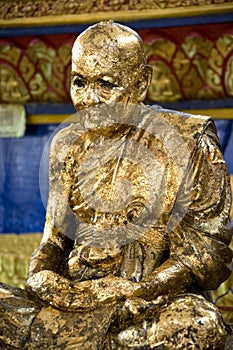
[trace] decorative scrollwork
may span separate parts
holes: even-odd
[[[98,1],[92,0],[87,1],[85,0],[78,1],[74,0],[56,0],[52,1],[36,0],[32,1],[28,0],[23,0],[19,1],[7,1],[0,5],[0,18],[7,20],[11,19],[31,17],[56,16],[65,15],[82,14],[115,11],[143,10],[164,9],[185,8],[192,6],[217,5],[231,2],[231,0],[107,0],[109,1],[103,0]]]
[[[71,46],[64,45],[57,50],[41,40],[37,39],[30,41],[25,51],[19,44],[19,47],[14,47],[12,43],[0,46],[1,78],[0,84],[1,86],[0,101],[5,102],[15,102],[19,103],[32,102],[64,102],[69,100],[69,90],[67,84],[67,72],[69,72],[70,62],[70,54]]]
[[[148,100],[157,102],[196,99],[219,99],[233,96],[232,76],[233,72],[233,36],[230,24],[215,25],[213,36],[213,29],[210,25],[190,27],[184,27],[181,33],[179,28],[169,28],[161,30],[152,29],[139,31],[145,43],[145,48],[148,59],[153,68],[153,79],[148,95]],[[46,35],[36,38],[23,38],[0,42],[0,61],[1,77],[0,102],[15,102],[19,103],[34,102],[69,102],[70,68],[71,48],[76,36],[65,34],[53,36]]]
[[[152,83],[148,96],[149,100],[164,101],[172,101],[180,99],[184,100],[191,99],[214,99],[228,97],[233,95],[232,77],[233,65],[232,57],[233,53],[233,34],[221,33],[216,40],[210,40],[203,32],[195,31],[195,27],[182,41],[172,41],[165,38],[156,38],[145,45],[149,63],[154,67]]]

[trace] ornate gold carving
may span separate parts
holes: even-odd
[[[4,62],[0,66],[1,75],[0,86],[1,84],[0,95],[0,101],[5,102],[15,102],[19,103],[34,102],[38,101],[43,102],[60,102],[68,101],[69,97],[69,90],[68,86],[69,82],[69,78],[67,79],[67,73],[70,62],[70,47],[64,46],[59,48],[58,52],[52,47],[41,41],[36,40],[29,43],[28,47],[24,50],[19,48],[8,45],[3,45],[0,49],[0,59]]]
[[[12,19],[32,17],[54,16],[69,15],[73,15],[78,14],[78,15],[102,12],[132,11],[151,10],[156,10],[179,9],[181,16],[184,12],[185,8],[208,7],[213,11],[213,7],[219,7],[219,11],[224,5],[230,5],[231,0],[181,0],[137,0],[111,0],[105,1],[103,0],[99,1],[91,0],[87,1],[83,0],[78,1],[72,0],[67,1],[61,0],[48,1],[42,0],[28,1],[30,0],[23,0],[19,1],[8,1],[2,4],[0,10],[0,18],[7,20]],[[199,12],[201,12],[200,8]]]
[[[27,56],[23,56],[21,61],[19,65],[19,68],[24,78],[25,82],[27,82],[28,83],[32,77],[33,73],[35,72],[35,68],[34,66]]]
[[[213,42],[203,37],[198,36],[196,37],[190,37],[186,38],[185,42],[180,46],[183,48],[186,55],[189,58],[190,62],[191,69],[188,75],[184,76],[183,81],[184,92],[187,98],[193,98],[195,94],[197,98],[211,98],[211,92],[207,87],[207,90],[204,83],[206,80],[210,80],[210,86],[212,81],[213,80],[208,79],[208,58],[211,53],[213,46]],[[210,96],[207,95],[210,94]]]
[[[216,40],[207,38],[203,33],[192,32],[179,41],[172,40],[165,34],[157,38],[152,30],[148,33],[144,33],[145,39],[150,38],[145,45],[148,62],[153,66],[153,79],[148,95],[149,101],[171,101],[191,99],[211,99],[233,97],[233,92],[232,76],[233,72],[233,35],[228,33],[220,35]],[[49,39],[46,43],[46,36],[41,40],[35,39],[28,43],[26,49],[21,48],[21,44],[6,43],[0,47],[1,71],[1,77],[0,102],[15,102],[19,103],[32,102],[69,102],[71,42],[54,46]]]
[[[227,93],[230,95],[228,96],[233,96],[233,57],[232,57],[228,60],[227,64],[225,78],[225,82]]]
[[[149,95],[150,100],[157,101],[175,101],[181,98],[182,97],[178,82],[177,81],[175,77],[172,73],[171,70],[168,65],[167,65],[163,62],[152,62],[151,64],[153,68],[153,78],[151,84],[149,88],[148,97]]]
[[[10,46],[11,45],[0,46],[0,59],[6,60],[6,61],[11,63],[16,66],[17,66],[20,56],[21,52],[19,48]]]
[[[227,34],[222,36],[215,42],[194,33],[194,34],[184,39],[181,45],[170,43],[166,38],[162,39],[158,39],[146,45],[146,50],[148,58],[154,69],[153,73],[152,84],[148,96],[150,100],[163,101],[173,101],[179,99],[193,99],[197,98],[204,99],[212,99],[232,96],[233,92],[232,80],[231,78],[233,69],[232,58],[232,48],[233,36]]]
[[[166,61],[171,62],[172,60],[172,58],[176,50],[176,45],[172,41],[168,40],[165,38],[161,38],[147,44],[145,42],[144,46],[147,57],[149,57],[153,55],[158,55],[162,58],[168,60]]]
[[[5,102],[14,102],[18,101],[18,103],[24,103],[30,99],[29,95],[26,87],[23,81],[19,76],[14,68],[3,64],[3,65],[0,66],[0,74],[1,78],[0,83],[0,91],[1,95],[0,100],[1,100]]]

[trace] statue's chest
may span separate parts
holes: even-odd
[[[66,166],[63,173],[66,185],[69,183],[69,205],[79,221],[80,245],[91,241],[100,246],[123,245],[139,239],[144,235],[158,227],[164,226],[168,220],[178,191],[177,170],[175,162],[161,141],[144,131],[121,125],[115,129],[90,131],[86,133],[75,143],[66,160]]]

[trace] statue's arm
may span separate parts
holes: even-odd
[[[32,255],[29,266],[29,277],[40,271],[46,270],[50,270],[63,275],[64,263],[72,247],[73,243],[72,238],[76,229],[71,210],[69,210],[68,202],[67,198],[68,194],[62,183],[61,173],[64,165],[64,159],[67,152],[67,140],[69,128],[65,128],[55,135],[50,146],[49,167],[49,195],[46,213],[46,218],[42,240],[39,246]]]
[[[180,198],[185,202],[186,200],[187,209],[181,222],[169,233],[170,249],[170,258],[143,281],[145,290],[147,290],[148,298],[153,297],[159,294],[164,295],[173,295],[181,293],[186,290],[206,290],[215,289],[231,274],[230,267],[232,259],[232,252],[228,245],[230,243],[232,235],[232,228],[230,218],[231,195],[230,191],[229,180],[225,163],[222,155],[220,146],[213,123],[209,121],[206,126],[205,130],[198,140],[196,149],[192,156],[192,167],[187,177],[191,181],[192,189],[190,195],[185,198]]]
[[[189,206],[189,209],[174,237],[178,242],[177,247],[182,240],[182,248],[178,250],[178,255],[183,264],[192,271],[200,289],[207,290],[216,289],[231,273],[230,269],[232,260],[232,251],[229,247],[232,238],[233,228],[230,217],[231,201],[231,192],[229,178],[225,162],[221,151],[221,147],[216,133],[214,124],[210,121],[207,125],[205,131],[198,141],[198,148],[193,161],[194,165],[193,172],[193,185],[192,201]]]
[[[65,277],[67,273],[67,263],[69,254],[72,249],[74,241],[63,232],[62,228],[57,226],[51,216],[50,210],[48,210],[42,240],[38,248],[33,253],[30,259],[29,266],[28,277],[26,285],[26,289],[33,295],[45,301],[46,301],[46,295],[44,295],[45,284],[51,284],[53,287],[53,295],[59,295],[61,286],[57,286],[53,283],[57,276],[63,276],[64,283],[70,283]],[[44,277],[47,273],[50,277],[46,282]],[[48,203],[49,208],[51,198],[51,196]]]
[[[73,241],[68,238],[61,233],[56,227],[49,222],[46,222],[45,227],[44,234],[41,242],[39,246],[33,253],[30,259],[29,265],[28,278],[39,272],[45,270],[50,270],[62,275],[66,275],[67,263],[67,259],[70,251],[73,245]],[[47,230],[49,230],[49,234],[47,237]]]
[[[64,157],[67,153],[66,148],[67,128],[62,130],[53,138],[50,149],[49,170],[49,195],[46,214],[46,220],[42,240],[39,246],[32,255],[29,264],[29,269],[28,278],[26,286],[27,290],[42,299],[44,299],[41,291],[43,288],[43,281],[41,277],[45,272],[43,271],[50,271],[50,278],[52,274],[65,276],[67,267],[68,256],[73,246],[73,237],[76,229],[75,225],[74,216],[68,206],[67,195],[62,186],[61,176],[61,172],[64,162]],[[35,279],[40,280],[41,278],[41,284],[35,282],[35,287],[33,284]],[[53,293],[56,293],[55,288]],[[51,279],[51,284],[53,280]]]

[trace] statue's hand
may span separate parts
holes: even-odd
[[[124,301],[128,298],[139,295],[141,290],[141,285],[120,277],[112,276],[109,275],[100,279],[92,280],[90,290],[91,288],[92,297],[94,298],[95,302],[101,305],[106,304],[119,302]],[[80,284],[85,283],[84,281]],[[79,283],[77,286],[79,287]]]
[[[168,300],[167,296],[159,296],[154,300],[150,301],[146,301],[145,299],[137,297],[130,298],[126,300],[122,306],[118,310],[116,319],[111,329],[115,332],[117,332],[135,324],[136,325],[146,320],[156,319],[156,314],[158,314],[160,309],[166,304]]]
[[[66,309],[70,303],[70,294],[69,292],[71,288],[70,281],[67,279],[59,275],[52,271],[48,270],[44,270],[36,273],[27,280],[26,287],[27,291],[31,294],[35,295],[40,299],[51,304],[51,305],[62,309]]]
[[[90,309],[107,304],[113,304],[123,301],[129,297],[136,296],[140,291],[140,284],[129,281],[119,277],[110,276],[95,280],[90,280],[74,283],[52,271],[45,270],[35,274],[27,280],[27,290],[46,302],[57,308],[65,310]]]
[[[160,296],[155,299],[156,300],[148,301],[147,301],[141,298],[130,298],[126,300],[123,306],[120,311],[121,316],[126,319],[132,318],[133,321],[133,319],[137,322],[141,317],[145,318],[146,317],[144,316],[149,317],[158,311],[161,307],[165,305],[168,300],[167,296]]]

